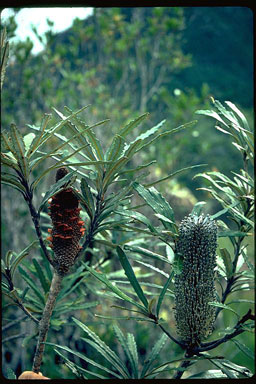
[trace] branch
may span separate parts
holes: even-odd
[[[61,284],[63,277],[58,274],[58,273],[54,271],[48,298],[39,324],[39,335],[36,350],[34,357],[33,366],[32,370],[36,373],[39,373],[45,346],[45,342],[47,337],[47,334],[49,329],[50,321],[53,309],[54,308],[56,299],[59,293],[61,288]]]
[[[251,309],[249,309],[248,313],[242,317],[242,319],[237,323],[235,327],[234,326],[235,330],[233,333],[225,335],[223,338],[207,343],[201,343],[200,347],[199,347],[193,350],[197,355],[197,353],[207,351],[215,348],[221,344],[227,341],[244,332],[245,332],[245,329],[243,329],[242,324],[246,322],[248,320],[255,320],[255,315],[251,315]]]
[[[177,344],[183,349],[186,347],[185,344],[179,341],[172,336],[169,332],[164,329],[162,325],[156,322],[156,323],[169,338]]]
[[[44,242],[42,236],[39,220],[40,216],[37,212],[33,204],[33,193],[30,188],[28,184],[28,181],[24,178],[22,174],[18,172],[21,184],[25,187],[26,191],[25,195],[23,194],[25,200],[28,205],[30,212],[31,217],[33,222],[40,245],[43,252],[46,257],[51,265],[53,265],[53,262],[51,258]]]

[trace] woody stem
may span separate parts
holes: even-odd
[[[50,321],[53,309],[55,305],[56,299],[60,291],[61,287],[61,282],[63,277],[59,275],[55,270],[54,272],[52,280],[48,298],[39,324],[39,333],[37,345],[32,368],[33,372],[39,373],[45,346],[45,342],[47,337],[47,335],[49,328]]]

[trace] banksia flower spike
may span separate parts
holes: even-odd
[[[216,292],[214,284],[214,270],[216,263],[217,233],[217,224],[207,215],[196,216],[191,214],[183,219],[179,228],[179,238],[176,247],[177,255],[182,259],[182,272],[175,274],[175,315],[178,331],[184,343],[190,348],[200,345],[200,342],[212,332],[215,319],[215,308],[207,303],[212,301],[216,301]]]
[[[74,263],[77,254],[80,249],[79,242],[84,233],[85,229],[83,226],[84,223],[79,214],[81,209],[78,207],[79,201],[74,193],[72,188],[67,188],[59,192],[53,196],[49,203],[50,215],[53,225],[52,229],[49,229],[50,236],[46,239],[52,243],[50,245],[55,254],[54,263],[56,271],[61,275],[66,274]],[[64,168],[60,168],[56,174],[56,182],[65,176],[69,172]]]

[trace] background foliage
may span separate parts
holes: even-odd
[[[158,7],[153,8],[97,8],[91,17],[83,21],[77,19],[68,31],[55,36],[51,30],[52,23],[49,19],[49,31],[43,36],[38,36],[45,44],[45,50],[36,56],[31,55],[33,43],[29,40],[10,45],[10,58],[2,93],[2,126],[7,130],[13,121],[18,125],[23,136],[28,132],[27,124],[38,127],[45,112],[50,113],[52,107],[62,111],[66,104],[74,111],[88,104],[92,104],[86,116],[88,125],[107,118],[111,121],[98,129],[97,134],[106,149],[121,125],[145,112],[150,112],[149,118],[144,121],[144,129],[151,128],[164,119],[166,131],[198,118],[198,123],[169,137],[163,137],[133,159],[127,166],[132,169],[156,159],[157,163],[151,167],[147,182],[150,183],[179,169],[197,164],[209,163],[204,170],[219,171],[229,176],[231,170],[237,173],[243,164],[235,147],[226,143],[221,133],[214,129],[211,120],[194,114],[195,110],[210,109],[210,95],[221,100],[232,100],[246,115],[251,126],[253,118],[252,113],[252,15],[250,9],[235,7],[204,7],[170,8]],[[72,316],[86,324],[110,346],[114,346],[124,359],[129,359],[116,343],[116,336],[109,322],[93,314],[106,315],[112,302],[88,272],[83,272],[86,282],[82,281],[72,295],[74,301],[78,300],[76,310],[67,312],[63,318],[53,320],[51,341],[98,359],[102,359],[91,345],[81,342],[80,335],[84,335],[78,327],[74,327]],[[34,232],[22,197],[7,187],[2,188],[2,252],[14,249],[19,253],[34,239]],[[182,173],[159,184],[158,189],[175,210],[175,217],[178,221],[190,212],[195,203],[201,200],[207,200],[206,211],[213,214],[221,208],[210,196],[209,191],[196,190],[202,186],[202,178],[192,178],[198,170]],[[4,356],[6,367],[11,367],[17,374],[25,369],[33,353],[34,341],[30,322],[21,322],[19,326],[24,338],[18,338],[4,344]],[[144,358],[149,345],[153,347],[157,339],[145,323],[130,321],[120,322],[123,332],[135,335],[140,359]],[[53,377],[75,378],[49,346],[46,356],[44,374]],[[108,277],[114,280],[125,279],[119,262],[109,249],[110,260],[104,267]],[[137,263],[137,278],[149,278],[150,284],[163,285],[163,276]],[[225,344],[223,353],[233,356],[233,361],[252,369],[253,363],[251,358]],[[23,262],[20,273],[26,277],[26,270],[38,277],[39,269],[31,253]],[[41,181],[40,190],[35,196],[37,206],[42,198],[41,193],[47,191],[53,182],[54,175],[50,174]],[[168,320],[170,328],[174,328],[174,320],[169,318],[171,302],[171,292],[167,293],[161,316]],[[172,359],[180,353],[179,346],[166,343],[162,352],[163,357],[167,355]],[[16,321],[22,314],[4,302],[7,322]],[[36,282],[47,292],[51,275],[46,260],[42,259],[48,275]],[[8,38],[15,34],[15,20],[11,17],[7,22]],[[79,298],[86,291],[88,310],[79,309]],[[226,327],[233,321],[229,311],[223,311],[222,320]],[[113,230],[113,239],[117,243],[125,240],[125,235]],[[247,345],[249,349],[253,347],[253,338],[243,335]],[[52,151],[57,144],[53,139],[48,145],[46,152]],[[153,213],[147,206],[142,210],[146,218]],[[32,172],[35,179],[42,171],[40,167]],[[137,196],[133,201],[134,206],[140,204],[141,200]],[[230,247],[227,239],[223,239],[223,248]],[[133,131],[134,138],[141,132],[139,127]],[[81,272],[78,268],[77,275],[71,276],[74,282]],[[238,306],[242,313],[245,303],[241,302]],[[162,264],[157,260],[155,267],[162,269]],[[252,258],[253,250],[250,246],[248,258]],[[19,288],[24,290],[24,283],[18,281]],[[13,224],[13,216],[20,219]],[[20,354],[14,353],[21,345]],[[68,136],[68,129],[64,128],[64,134]],[[55,114],[52,122],[58,122]],[[159,222],[155,216],[151,222]],[[90,310],[90,304],[98,305]],[[54,163],[48,160],[48,167]]]

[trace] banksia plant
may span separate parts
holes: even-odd
[[[209,216],[199,215],[189,215],[182,220],[179,229],[179,238],[177,242],[176,249],[178,256],[181,260],[182,264],[182,271],[175,274],[175,315],[178,331],[184,343],[190,348],[200,345],[200,342],[212,332],[215,319],[215,307],[210,305],[209,302],[216,301],[216,292],[214,284],[214,273],[217,243],[217,225]]]
[[[76,257],[80,248],[79,243],[81,237],[84,233],[85,230],[83,226],[84,223],[79,215],[81,208],[78,207],[79,201],[72,188],[66,188],[54,195],[50,201],[50,216],[53,224],[53,228],[47,231],[51,234],[47,239],[51,242],[51,246],[54,252],[55,257],[53,262],[55,268],[60,275],[66,274],[74,263]],[[65,168],[60,168],[56,174],[56,182],[63,178],[68,172]]]

